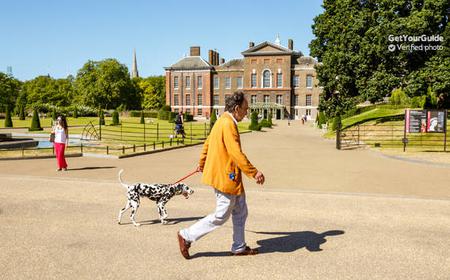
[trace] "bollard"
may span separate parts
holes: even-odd
[[[109,146],[106,146],[106,152],[108,156],[109,154]]]

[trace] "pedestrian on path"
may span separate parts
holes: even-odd
[[[65,159],[65,150],[68,145],[69,135],[68,131],[68,127],[66,119],[64,116],[58,116],[56,121],[56,125],[53,127],[52,132],[55,136],[54,141],[54,146],[57,162],[57,172],[62,170],[67,171],[67,163]]]
[[[245,240],[245,224],[248,213],[241,171],[249,177],[254,178],[258,184],[264,184],[265,176],[253,166],[242,151],[237,124],[247,115],[248,107],[248,102],[242,92],[238,91],[226,99],[225,112],[216,122],[210,134],[204,144],[197,170],[203,172],[202,182],[214,188],[216,199],[216,207],[215,212],[205,217],[193,225],[178,232],[178,239],[181,253],[186,259],[190,259],[189,250],[190,244],[222,225],[232,216],[233,228],[233,243],[231,247],[231,255],[253,255],[259,252],[247,246]]]

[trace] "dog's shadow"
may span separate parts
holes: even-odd
[[[323,243],[327,242],[326,236],[334,236],[344,234],[345,232],[341,230],[331,230],[322,233],[318,233],[311,231],[285,232],[253,232],[257,234],[272,235],[278,235],[280,236],[257,241],[259,254],[264,254],[268,253],[281,252],[286,253],[295,251],[304,248],[311,252],[323,251],[320,247]],[[192,258],[203,257],[216,257],[229,256],[232,254],[228,251],[224,251],[220,252],[210,252],[198,253],[192,256]]]
[[[194,217],[174,218],[170,218],[166,219],[167,223],[164,225],[174,225],[179,223],[182,222],[196,221],[201,219],[205,217],[204,216],[200,216],[198,217]],[[150,220],[138,221],[139,222],[141,226],[157,224],[161,224],[161,221],[158,219],[152,219],[154,220]],[[132,222],[121,222],[120,225],[127,225],[132,224]]]

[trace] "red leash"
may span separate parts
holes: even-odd
[[[191,173],[180,179],[171,185],[174,185],[193,175],[198,172],[200,172],[196,170]]]

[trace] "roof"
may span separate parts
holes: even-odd
[[[266,41],[264,42],[259,44],[246,50],[241,53],[244,56],[265,55],[278,55],[282,54],[297,55],[303,55],[301,54],[303,53],[292,50],[289,49],[280,45],[274,44]]]
[[[202,57],[198,56],[189,56],[183,58],[174,64],[168,67],[165,67],[166,70],[206,70],[213,69],[213,66],[203,59]]]
[[[215,70],[243,70],[244,66],[244,60],[242,59],[232,59],[227,62],[218,66],[214,67],[217,69]]]
[[[302,57],[298,57],[293,63],[295,65],[300,65],[313,66],[319,63],[312,57],[308,56],[300,56]]]

